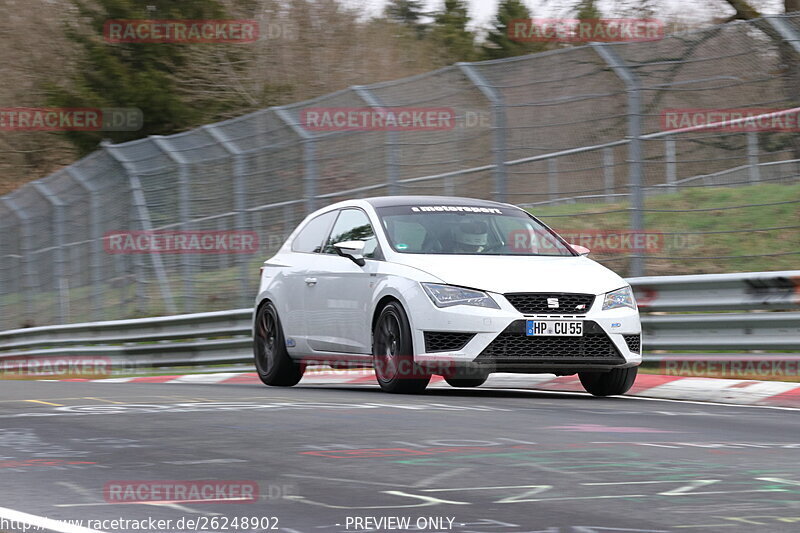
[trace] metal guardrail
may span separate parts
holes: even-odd
[[[70,357],[107,357],[113,367],[128,369],[161,366],[186,366],[249,362],[252,356],[251,323],[252,309],[238,309],[225,311],[170,316],[37,327],[0,332],[0,365],[9,360],[18,361],[31,358]]]
[[[643,316],[643,333],[647,349],[652,350],[735,350],[800,350],[800,313],[788,312],[782,313],[749,313]]]
[[[646,360],[655,361],[667,358],[652,351],[685,351],[738,352],[754,350],[765,351],[800,351],[800,311],[800,299],[800,271],[784,271],[680,276],[659,276],[628,279],[634,289],[642,317],[644,347],[649,353],[644,356]],[[748,311],[743,313],[730,311]]]
[[[632,278],[628,280],[634,289],[642,312],[644,343],[647,350],[729,351],[740,352],[753,350],[800,351],[800,271],[769,272]],[[12,362],[41,358],[66,357],[105,357],[114,368],[127,369],[167,366],[198,366],[222,364],[249,363],[252,359],[251,308],[225,311],[29,328],[0,332],[0,369]],[[665,357],[646,353],[645,360],[659,361]]]
[[[627,280],[634,289],[640,310],[647,312],[680,312],[744,310],[751,311],[782,310],[800,310],[800,270],[789,271],[694,275],[640,277]]]

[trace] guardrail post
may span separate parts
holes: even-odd
[[[247,163],[243,152],[233,143],[226,138],[224,134],[213,125],[206,125],[202,128],[231,156],[233,167],[233,180],[235,223],[238,230],[245,230],[249,228],[246,218],[246,173]],[[243,303],[249,303],[247,280],[251,278],[252,273],[248,272],[248,262],[245,257],[237,258],[239,262],[239,282],[241,299]],[[260,226],[255,228],[260,231]]]
[[[152,226],[145,196],[139,179],[130,164],[115,153],[115,147],[105,140],[101,146],[110,156],[120,164],[127,174],[131,193],[132,207],[142,230],[152,233]],[[169,313],[173,314],[177,312],[170,288],[169,283],[160,254],[150,252],[149,255],[158,280],[165,307]],[[136,283],[142,283],[138,279]]]
[[[747,131],[747,156],[749,168],[749,182],[754,183],[760,181],[759,156],[759,146],[757,132],[753,131]]]
[[[610,44],[592,42],[590,44],[598,54],[623,82],[627,92],[627,100],[628,128],[627,137],[629,141],[629,181],[631,204],[631,217],[630,221],[631,229],[635,232],[640,232],[644,230],[644,197],[642,185],[643,170],[641,134],[642,136],[641,83],[638,76],[632,70],[617,54]],[[639,251],[631,255],[631,276],[640,276],[644,274],[644,258]]]
[[[668,185],[668,191],[672,193],[677,192],[677,187],[675,184],[677,180],[676,151],[676,142],[673,136],[667,136],[665,139],[665,150],[666,172],[666,182]]]
[[[66,275],[65,239],[64,232],[66,222],[64,214],[65,204],[40,181],[35,181],[30,184],[51,206],[53,211],[53,216],[51,220],[52,225],[50,230],[52,238],[54,252],[53,269],[54,284],[59,295],[58,312],[56,318],[60,324],[69,322],[70,311],[69,292],[69,284]]]
[[[176,165],[178,174],[178,210],[179,218],[183,231],[190,231],[189,223],[191,219],[190,206],[190,187],[188,161],[179,151],[174,150],[167,139],[160,136],[154,135],[149,138],[159,150]],[[186,312],[191,312],[191,298],[193,294],[193,281],[196,274],[195,261],[192,254],[184,253],[181,259],[181,273],[183,287],[180,307]]]
[[[615,188],[614,163],[614,156],[612,148],[603,148],[604,187],[606,198],[606,203],[612,203],[616,200],[613,196]]]
[[[470,81],[480,90],[489,101],[492,107],[493,151],[495,163],[494,168],[494,199],[499,202],[506,202],[507,188],[506,152],[507,148],[507,129],[504,99],[502,93],[489,84],[488,80],[470,63],[455,63]]]
[[[397,132],[389,130],[386,133],[386,140],[387,144],[386,151],[387,180],[386,182],[388,195],[398,195],[398,171],[397,136]],[[382,104],[378,97],[371,93],[367,87],[358,85],[350,87],[368,106],[374,109],[379,109],[387,107]]]
[[[14,200],[7,197],[0,198],[14,214],[20,223],[20,233],[21,237],[20,248],[20,261],[22,265],[23,277],[22,289],[23,295],[25,312],[22,324],[27,326],[35,323],[35,319],[33,306],[34,300],[34,289],[37,285],[33,268],[32,247],[33,229],[30,215]]]
[[[81,171],[73,166],[68,166],[66,170],[67,174],[74,179],[77,184],[89,195],[89,206],[91,250],[91,255],[89,263],[91,286],[92,318],[99,321],[104,315],[102,308],[103,296],[102,267],[102,257],[103,253],[100,216],[100,200],[97,187],[84,176]]]
[[[300,137],[301,137],[304,149],[304,192],[306,203],[307,214],[315,210],[317,205],[316,200],[317,193],[316,186],[317,177],[316,156],[316,143],[315,136],[310,133],[301,125],[295,122],[290,113],[284,107],[274,107],[273,109],[278,117]]]

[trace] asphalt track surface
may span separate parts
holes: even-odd
[[[795,532],[800,530],[800,410],[629,398],[594,398],[584,394],[513,390],[432,388],[420,396],[386,395],[373,385],[302,385],[292,388],[271,388],[250,384],[168,384],[0,381],[0,519],[14,511],[60,520],[171,520],[171,527],[94,527],[102,531],[282,531],[288,533],[356,531],[434,531],[506,533],[535,532]],[[232,480],[258,483],[256,503],[192,501],[120,503],[103,488],[151,480]],[[236,516],[259,520],[256,527],[231,527]],[[396,517],[397,521],[377,523],[380,518]]]

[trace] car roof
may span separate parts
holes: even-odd
[[[410,205],[453,205],[483,207],[489,206],[494,207],[508,207],[508,204],[473,198],[445,196],[405,195],[400,196],[386,196],[366,198],[362,200],[367,202],[376,208],[384,207]]]

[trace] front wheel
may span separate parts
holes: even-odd
[[[432,376],[416,365],[414,361],[411,329],[405,312],[398,303],[390,302],[382,309],[376,322],[373,334],[373,363],[377,381],[383,391],[393,393],[420,393],[426,388]]]
[[[579,375],[580,380],[585,390],[595,396],[605,396],[620,395],[625,393],[632,387],[637,375],[638,367],[631,367],[627,368],[617,368],[607,372],[580,372]]]
[[[293,361],[286,350],[284,336],[276,308],[271,302],[267,302],[259,308],[256,316],[254,332],[254,355],[256,368],[260,379],[264,384],[274,386],[293,386],[301,380],[305,369],[303,364]]]

